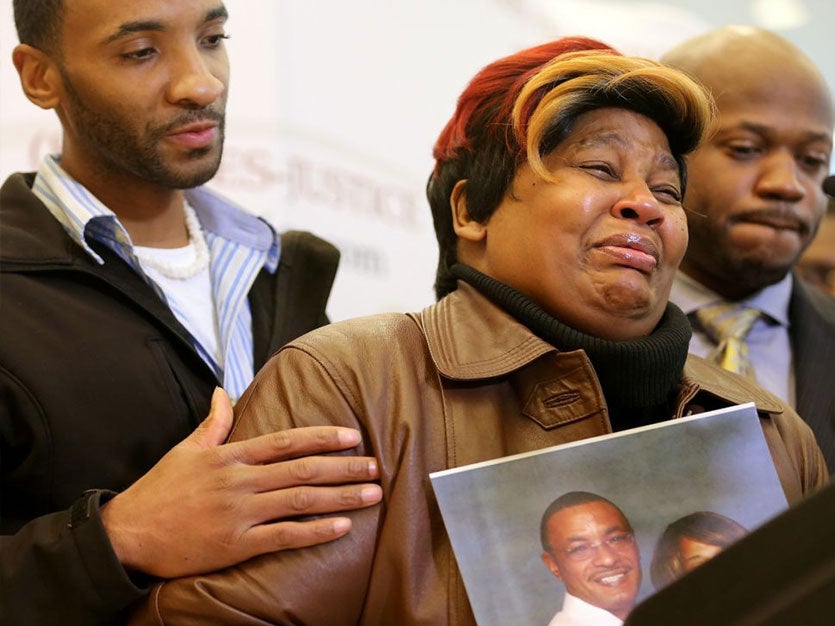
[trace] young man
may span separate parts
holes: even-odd
[[[684,204],[688,213],[689,245],[670,299],[687,313],[694,328],[690,351],[705,357],[730,342],[709,329],[711,314],[698,311],[715,304],[732,304],[752,308],[755,313],[738,327],[743,336],[750,325],[744,345],[758,383],[793,405],[814,431],[831,471],[835,466],[835,389],[822,374],[835,368],[835,301],[806,286],[792,271],[816,233],[827,203],[821,186],[829,171],[833,132],[833,108],[829,89],[817,69],[797,47],[777,35],[754,27],[729,26],[718,29],[679,45],[665,56],[664,62],[692,73],[714,93],[719,113],[714,132],[688,159],[688,185]]]
[[[121,610],[145,593],[151,578],[204,572],[238,563],[259,554],[332,540],[348,531],[351,522],[344,517],[302,522],[280,519],[365,506],[380,500],[378,485],[332,486],[376,477],[375,461],[362,457],[301,457],[353,447],[359,436],[348,429],[319,428],[284,432],[243,443],[222,445],[231,426],[231,407],[219,384],[237,398],[269,355],[286,341],[326,322],[324,310],[339,255],[328,243],[302,232],[278,236],[268,224],[200,186],[214,176],[221,158],[229,67],[224,47],[226,10],[219,0],[112,2],[104,0],[15,0],[15,17],[21,43],[12,54],[24,91],[33,104],[56,111],[64,130],[61,155],[47,157],[36,174],[15,174],[0,190],[0,452],[2,463],[2,542],[0,546],[0,622],[88,624],[118,621]]]
[[[586,492],[570,492],[554,500],[543,514],[541,524],[542,560],[551,573],[565,585],[566,595],[561,609],[550,622],[548,626],[619,626],[634,606],[640,587],[642,574],[639,549],[631,526],[623,512],[614,504],[601,496]]]

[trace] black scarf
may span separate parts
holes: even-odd
[[[452,274],[475,288],[486,297],[523,324],[535,334],[561,351],[584,350],[593,365],[608,405],[612,427],[617,430],[670,418],[668,402],[680,379],[687,355],[691,332],[690,324],[682,311],[672,303],[668,303],[663,317],[650,335],[631,341],[611,341],[585,334],[560,322],[518,291],[466,265],[456,264],[451,267]]]

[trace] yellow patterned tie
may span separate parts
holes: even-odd
[[[756,321],[761,315],[760,311],[743,305],[733,304],[722,304],[699,309],[696,314],[697,318],[706,332],[718,345],[708,358],[723,368],[744,375],[756,381],[753,365],[748,357],[748,348],[745,343],[745,339]]]

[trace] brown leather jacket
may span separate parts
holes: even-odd
[[[281,350],[259,375],[236,409],[240,418],[232,438],[242,439],[288,427],[328,422],[358,428],[364,435],[363,453],[378,457],[385,504],[351,514],[355,525],[349,535],[330,544],[261,557],[219,573],[173,581],[157,586],[135,623],[188,624],[432,625],[471,625],[475,623],[429,481],[430,472],[612,432],[603,398],[590,363],[582,351],[560,353],[464,284],[454,294],[415,315],[386,314],[334,324],[304,336]],[[789,502],[828,480],[826,468],[810,430],[791,409],[755,385],[695,358],[688,360],[678,391],[676,418],[693,411],[754,401]]]

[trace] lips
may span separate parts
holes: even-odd
[[[634,233],[618,233],[596,243],[594,248],[614,259],[618,265],[628,267],[646,273],[652,272],[657,267],[660,256],[657,246],[650,239]]]
[[[217,136],[218,123],[211,121],[206,121],[188,124],[170,131],[167,137],[171,140],[178,144],[191,149],[203,148],[212,144],[215,140]]]
[[[615,587],[625,583],[631,570],[626,568],[613,571],[608,571],[604,573],[600,573],[593,576],[592,579],[595,583],[606,586]]]
[[[731,220],[735,223],[744,224],[753,224],[768,227],[777,230],[786,230],[793,231],[803,234],[808,233],[810,229],[807,223],[798,217],[793,213],[787,211],[766,209],[766,210],[751,211],[734,215]]]

